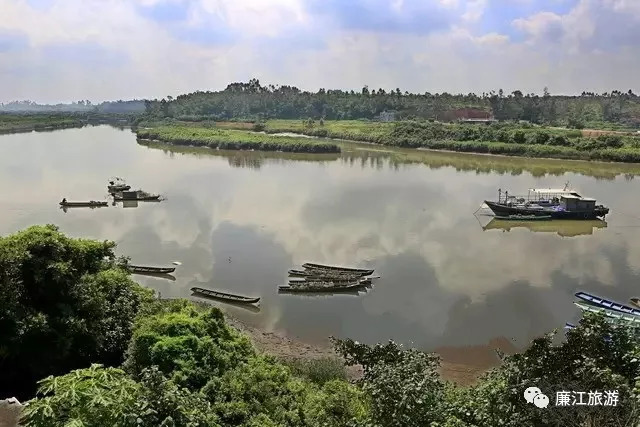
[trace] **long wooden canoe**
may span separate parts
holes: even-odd
[[[611,310],[617,311],[619,312],[637,316],[640,316],[640,309],[633,308],[619,303],[602,298],[601,297],[584,292],[579,292],[575,293],[576,297],[593,305]]]
[[[312,268],[308,268],[305,270],[300,270],[292,269],[288,271],[289,275],[295,277],[323,277],[327,278],[350,279],[356,279],[368,275],[366,272],[348,272],[328,270],[318,269]]]
[[[365,269],[355,268],[336,266],[332,266],[313,263],[303,263],[303,268],[310,270],[326,270],[330,271],[351,272],[356,272],[363,273],[363,275],[368,275],[373,273],[375,271],[372,269]]]
[[[108,189],[109,193],[113,193],[125,191],[130,190],[131,186],[130,185],[122,184],[117,184],[113,185],[108,185]]]
[[[75,202],[71,202],[67,201],[65,202],[60,202],[59,205],[63,207],[100,207],[107,206],[109,202],[103,201],[95,201]]]
[[[174,272],[176,268],[174,267],[156,267],[146,266],[132,265],[128,265],[127,268],[133,273],[140,273],[144,274],[147,273],[166,274]]]
[[[207,289],[198,287],[194,287],[190,289],[192,292],[201,296],[222,300],[238,303],[253,304],[258,303],[261,297],[250,297],[233,294],[228,293],[215,290]]]
[[[114,201],[155,201],[159,200],[160,196],[161,195],[149,195],[137,196],[134,198],[125,198],[116,194],[114,194]]]
[[[286,292],[315,293],[319,293],[323,292],[330,293],[338,293],[342,291],[349,292],[356,290],[365,286],[365,283],[354,283],[343,286],[324,286],[320,284],[312,283],[310,284],[293,286],[281,285],[277,288],[281,292]]]

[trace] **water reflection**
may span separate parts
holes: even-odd
[[[553,233],[563,237],[573,237],[583,235],[592,235],[595,229],[607,228],[607,223],[603,220],[588,220],[584,221],[566,220],[536,221],[532,221],[502,220],[493,218],[486,225],[481,228],[485,231],[490,230],[501,230],[504,232],[509,232],[513,229],[524,228],[532,232]]]
[[[164,298],[191,297],[190,287],[199,286],[262,297],[259,313],[215,302],[246,322],[267,330],[280,330],[308,341],[324,341],[329,334],[373,343],[389,339],[426,349],[463,346],[483,346],[500,336],[517,346],[533,337],[579,317],[579,310],[572,305],[573,293],[580,289],[623,301],[635,295],[640,269],[640,219],[635,214],[640,183],[633,179],[640,166],[517,159],[397,150],[384,147],[346,144],[340,155],[298,155],[275,153],[244,153],[194,149],[171,150],[137,144],[133,133],[102,126],[53,132],[0,136],[0,179],[5,185],[0,195],[0,234],[11,233],[33,224],[54,223],[71,236],[116,240],[119,254],[127,254],[139,264],[160,265],[176,260],[182,261],[173,281],[157,277],[133,276],[142,284],[158,290]],[[489,223],[486,233],[473,216],[481,201],[495,195],[495,188],[557,187],[567,182],[612,208],[606,223],[589,221],[512,224]],[[382,276],[367,293],[312,298],[278,294],[277,287],[287,281],[287,270],[308,261],[345,265],[369,265]],[[123,203],[101,209],[73,209],[64,214],[57,207],[63,194],[78,200],[91,200],[103,191],[106,178],[117,175],[142,188],[155,188],[168,198],[164,203],[141,203],[134,209],[123,209]]]

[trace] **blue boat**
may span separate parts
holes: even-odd
[[[574,294],[576,297],[593,305],[615,311],[636,316],[640,316],[640,309],[633,308],[629,306],[605,299],[598,296],[594,295],[584,292],[578,292]]]
[[[620,325],[624,325],[629,326],[635,328],[640,328],[640,317],[634,315],[630,315],[601,307],[583,303],[581,302],[575,302],[573,303],[584,311],[596,313],[603,313],[610,322]]]

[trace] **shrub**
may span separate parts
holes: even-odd
[[[346,380],[347,378],[345,367],[341,361],[335,358],[325,357],[327,358],[309,359],[290,359],[282,361],[290,367],[295,375],[306,378],[315,383],[321,385],[329,381],[338,379],[341,380]]]

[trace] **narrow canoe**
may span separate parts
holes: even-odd
[[[132,273],[147,273],[166,274],[174,272],[177,269],[174,267],[155,267],[145,266],[133,265],[129,265],[128,268]]]
[[[85,202],[59,202],[60,206],[65,207],[96,207],[107,206],[109,202],[95,201],[89,201]]]
[[[375,271],[372,269],[363,269],[346,267],[325,265],[312,263],[303,263],[303,268],[310,270],[327,270],[331,271],[352,272],[356,272],[363,273],[363,275],[368,275],[373,273]]]
[[[640,327],[640,317],[626,314],[610,310],[600,307],[580,302],[575,302],[573,303],[584,311],[598,313],[603,313],[608,318],[615,321],[615,323],[624,324],[637,328]]]
[[[634,297],[632,298],[630,298],[630,303],[635,306],[640,308],[640,298]]]
[[[291,292],[312,293],[310,292],[318,293],[322,292],[333,293],[338,293],[342,291],[351,291],[356,290],[365,286],[365,284],[361,283],[353,283],[348,285],[342,286],[325,286],[317,284],[313,284],[293,286],[281,285],[278,288],[279,291],[284,292]]]
[[[329,278],[352,279],[356,279],[368,275],[367,272],[348,272],[327,270],[312,268],[308,268],[305,270],[297,270],[293,269],[288,272],[290,276],[299,277],[324,277]]]
[[[619,303],[602,298],[601,297],[584,292],[579,292],[575,293],[576,297],[593,305],[611,310],[636,316],[640,316],[640,309],[633,308]]]
[[[192,292],[201,296],[217,299],[229,301],[239,303],[254,304],[259,302],[260,297],[249,297],[213,290],[198,287],[190,288]]]

